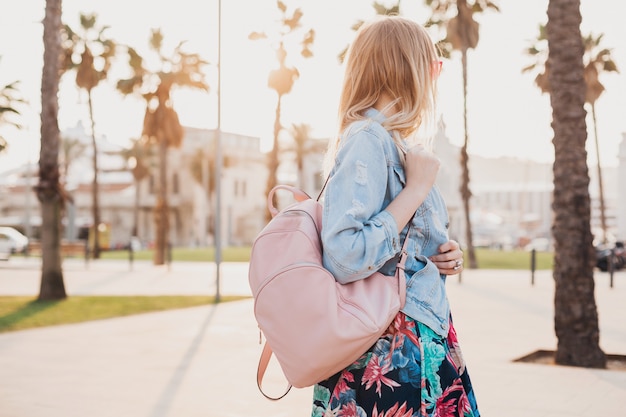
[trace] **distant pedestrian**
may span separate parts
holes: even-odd
[[[324,198],[322,237],[324,252],[324,264],[342,284],[365,278],[377,270],[387,275],[393,275],[404,238],[408,235],[408,258],[406,264],[407,302],[387,331],[361,358],[340,372],[315,385],[312,416],[397,416],[479,417],[479,413],[472,386],[452,323],[445,287],[446,275],[459,273],[463,266],[463,254],[458,243],[448,238],[449,219],[445,203],[434,183],[441,163],[430,151],[430,142],[419,138],[428,126],[434,126],[436,85],[441,65],[435,46],[424,28],[412,21],[401,17],[379,17],[361,27],[347,54],[346,70],[339,106],[339,137],[330,142],[326,166],[329,177]]]

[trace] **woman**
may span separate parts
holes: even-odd
[[[362,25],[349,51],[339,109],[340,136],[330,144],[327,159],[329,176],[324,199],[322,238],[324,249],[324,264],[342,284],[367,277],[377,270],[387,275],[393,275],[404,239],[409,239],[406,269],[407,301],[387,331],[359,360],[328,379],[317,384],[314,389],[313,416],[479,416],[471,383],[464,364],[450,316],[450,310],[445,290],[445,275],[460,273],[463,263],[459,244],[448,238],[448,217],[445,203],[434,185],[440,162],[430,151],[428,144],[416,140],[418,131],[434,125],[436,85],[441,65],[434,44],[423,27],[402,17],[383,17]]]

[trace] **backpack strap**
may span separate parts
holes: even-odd
[[[400,273],[404,273],[405,269],[405,264],[408,256],[407,245],[412,227],[412,223],[409,223],[409,227],[406,234],[401,251],[401,255],[398,263],[396,266],[396,277]],[[406,302],[406,285],[399,285],[399,290],[400,300],[402,308],[403,308]],[[399,282],[405,282],[403,280]]]
[[[267,197],[267,201],[268,209],[274,218],[279,212],[279,211],[274,204],[273,198],[276,191],[282,189],[289,191],[292,193],[296,201],[301,202],[312,198],[307,194],[307,193],[295,187],[287,185],[277,185],[270,191]]]
[[[330,173],[326,178],[326,179],[316,199],[316,201],[319,201],[327,185],[330,178]]]
[[[277,397],[273,397],[268,395],[263,391],[262,386],[262,381],[273,352],[266,340],[264,345],[263,350],[261,354],[257,371],[257,384],[258,388],[264,397],[270,400],[276,401],[281,399],[286,396],[293,386],[290,383],[287,388],[283,394]]]

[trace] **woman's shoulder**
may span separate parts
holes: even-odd
[[[384,128],[380,122],[372,118],[365,118],[353,122],[347,126],[342,137],[342,142],[346,143],[357,140],[360,141],[371,141],[378,144],[379,146],[383,146],[386,141],[391,140],[391,136],[388,131]]]

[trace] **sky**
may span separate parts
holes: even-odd
[[[148,40],[152,29],[159,28],[163,31],[166,53],[183,40],[186,52],[198,53],[210,63],[206,68],[209,92],[177,90],[172,97],[182,125],[212,129],[217,127],[218,90],[217,85],[218,42],[221,38],[221,130],[260,137],[263,151],[271,147],[276,101],[276,94],[267,87],[267,75],[277,62],[270,42],[248,40],[251,31],[264,31],[271,35],[275,33],[278,14],[275,0],[221,0],[221,37],[218,32],[218,1],[178,0],[174,2],[147,0],[63,0],[63,21],[75,29],[79,28],[79,13],[97,13],[99,24],[109,26],[105,34],[119,43],[131,46],[148,57]],[[547,21],[547,0],[499,0],[500,12],[490,11],[478,17],[480,36],[479,46],[468,54],[468,128],[470,153],[486,157],[512,156],[539,162],[552,162],[553,156],[550,99],[534,85],[534,74],[520,72],[533,61],[524,51],[538,35],[538,25]],[[343,70],[336,57],[354,36],[351,26],[358,20],[373,17],[374,11],[369,0],[284,0],[290,10],[299,6],[303,12],[302,27],[315,29],[314,57],[306,60],[297,58],[297,53],[289,54],[301,74],[292,91],[283,101],[281,122],[285,127],[303,123],[311,126],[313,137],[324,138],[335,135],[337,106]],[[42,24],[45,0],[14,1],[0,0],[0,87],[17,80],[22,96],[30,103],[22,109],[22,130],[0,125],[0,134],[8,140],[10,149],[0,156],[0,172],[38,159],[40,134],[40,89],[43,51]],[[139,136],[145,107],[140,99],[121,96],[115,89],[115,81],[128,75],[124,55],[114,62],[110,82],[100,84],[93,93],[96,134],[119,146],[128,146],[131,139]],[[600,79],[607,89],[596,104],[602,166],[616,166],[618,148],[626,127],[626,81],[622,74],[609,73]],[[626,29],[620,13],[610,13],[615,7],[612,0],[581,0],[582,33],[604,34],[603,45],[610,49],[619,69],[626,69]],[[461,146],[463,140],[463,104],[460,54],[445,59],[439,82],[439,110],[451,143]],[[80,121],[89,127],[86,95],[75,88],[73,73],[62,77],[59,96],[59,125],[61,130],[75,126]],[[428,12],[421,1],[402,0],[402,14],[419,22],[427,21]],[[593,139],[593,125],[590,115],[587,120],[589,135],[588,145],[589,165],[595,165],[597,160]],[[440,35],[433,31],[434,40]]]

